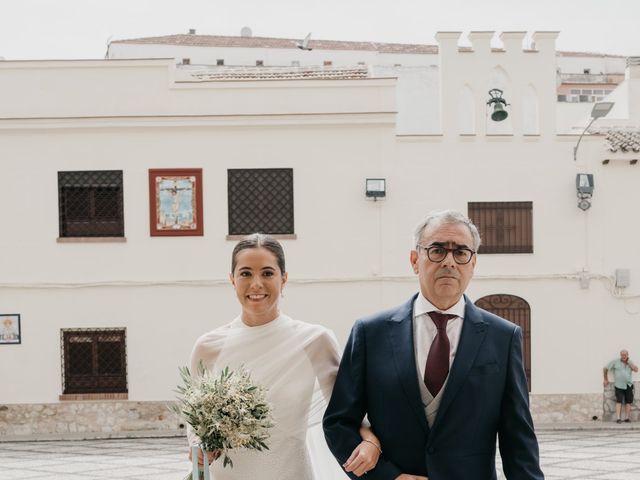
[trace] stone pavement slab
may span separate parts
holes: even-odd
[[[165,438],[142,438],[46,441],[0,442],[0,480],[182,480],[189,470],[190,464],[187,459],[186,440],[182,437]],[[538,431],[541,455],[541,464],[547,480],[640,480],[640,430],[629,428],[624,429],[611,428],[607,429],[548,430]],[[504,476],[499,468],[498,479],[505,480]]]

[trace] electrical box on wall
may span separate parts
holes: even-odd
[[[615,286],[618,288],[627,288],[630,284],[630,269],[615,269]]]

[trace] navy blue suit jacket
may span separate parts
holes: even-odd
[[[544,478],[539,466],[538,446],[529,409],[527,384],[522,361],[522,333],[520,327],[475,306],[467,297],[463,326],[457,351],[433,426],[429,428],[420,394],[413,342],[412,313],[416,295],[401,306],[357,321],[353,327],[344,352],[331,399],[323,420],[325,435],[329,447],[340,464],[344,463],[354,448],[360,443],[359,427],[365,414],[382,444],[383,453],[376,467],[366,475],[368,480],[392,480],[402,473],[428,476],[429,480],[496,480],[495,451],[497,435],[505,474],[509,480],[540,480]]]

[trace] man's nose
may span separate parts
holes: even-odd
[[[449,267],[454,265],[455,267],[456,263],[453,256],[453,251],[447,251],[445,257],[441,263],[441,265]]]

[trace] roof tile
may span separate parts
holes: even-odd
[[[189,82],[230,81],[245,80],[249,81],[256,80],[325,80],[329,79],[344,80],[368,78],[368,70],[366,66],[350,67],[323,67],[319,66],[291,67],[233,67],[211,66],[212,67],[186,68],[181,68],[182,71],[188,74],[188,78],[180,81]]]
[[[262,37],[225,36],[192,34],[175,34],[171,35],[117,40],[110,42],[116,44],[156,44],[183,46],[212,47],[226,48],[230,47],[245,48],[264,48],[295,49],[301,40],[284,38]],[[379,42],[359,41],[313,40],[309,41],[309,47],[316,50],[355,50],[394,54],[438,54],[438,45],[419,44],[383,43]],[[625,56],[590,52],[557,51],[557,56],[568,57],[600,57],[623,58]],[[472,51],[471,47],[460,47],[459,51]]]
[[[605,140],[605,144],[609,151],[616,153],[617,152],[625,153],[626,152],[633,152],[637,153],[640,152],[640,130],[609,130],[606,135]]]
[[[265,48],[295,49],[301,40],[281,38],[259,37],[225,36],[184,34],[163,36],[138,38],[112,41],[116,44],[158,44],[184,46],[214,47]],[[350,50],[369,51],[383,53],[433,54],[438,54],[438,47],[434,45],[387,43],[325,40],[310,40],[309,47],[316,50]]]

